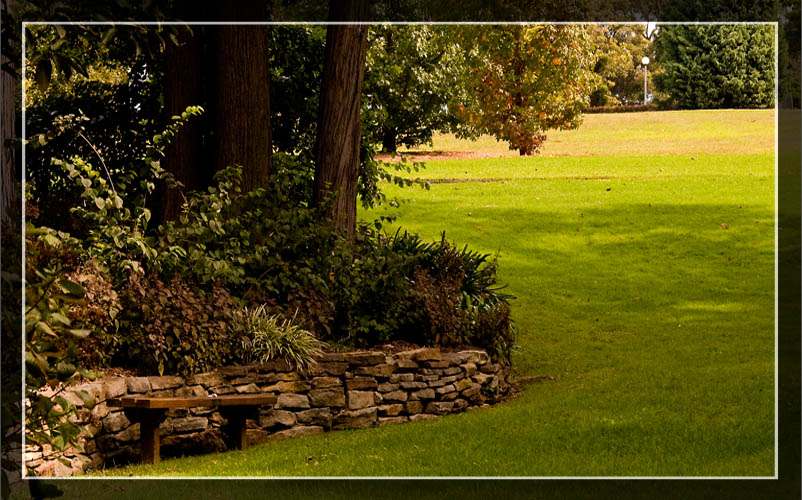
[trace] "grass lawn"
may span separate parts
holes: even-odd
[[[670,155],[682,153],[733,154],[746,153],[774,153],[774,110],[688,110],[683,111],[643,112],[622,114],[589,114],[584,116],[583,122],[578,129],[565,131],[549,131],[539,156],[602,156],[625,155]],[[452,135],[441,135],[434,138],[433,145],[412,149],[418,152],[443,151],[480,153],[484,156],[497,157],[519,157],[518,152],[510,150],[507,144],[488,136],[472,141],[459,140]]]
[[[450,240],[487,252],[499,252],[500,275],[514,296],[513,311],[520,347],[513,358],[519,376],[549,376],[527,386],[521,397],[491,409],[476,410],[436,420],[358,431],[344,431],[254,446],[248,450],[171,460],[155,465],[108,470],[97,475],[200,476],[766,476],[774,475],[774,121],[772,111],[706,111],[589,115],[579,130],[553,134],[561,143],[548,143],[543,157],[431,161],[422,176],[437,181],[427,190],[387,186],[388,195],[410,200],[394,212],[400,216],[389,232],[401,227],[434,240],[443,229]],[[438,137],[451,150],[478,146]],[[359,214],[368,221],[386,212],[381,209]],[[588,151],[595,156],[577,157],[559,155]]]

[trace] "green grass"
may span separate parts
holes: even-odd
[[[774,153],[774,110],[690,110],[686,111],[649,112],[621,114],[590,114],[585,116],[579,128],[565,131],[548,131],[546,140],[539,156],[611,156],[688,154],[725,154]],[[506,143],[497,141],[491,137],[482,137],[475,141],[460,140],[449,134],[434,136],[433,145],[414,149],[412,151],[443,151],[474,152],[493,157],[518,157],[517,151],[511,151]]]
[[[98,475],[175,476],[773,476],[774,471],[774,154],[702,154],[692,149],[676,149],[673,156],[620,156],[486,159],[431,162],[424,174],[428,179],[505,179],[488,182],[434,183],[429,191],[387,186],[387,194],[410,200],[394,212],[400,216],[389,232],[400,226],[434,240],[443,229],[449,239],[485,252],[499,252],[501,281],[509,284],[520,347],[513,360],[521,376],[549,375],[553,380],[528,385],[520,398],[498,406],[431,421],[357,431],[345,431],[254,446],[250,450],[171,460],[155,465],[106,470]],[[726,122],[734,112],[706,112],[709,120]],[[740,151],[740,139],[722,134],[719,141],[730,141],[733,151]],[[625,126],[633,115],[604,115]],[[360,213],[368,221],[386,212],[382,209]],[[771,124],[762,133],[772,137]]]

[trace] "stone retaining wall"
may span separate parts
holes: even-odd
[[[84,452],[71,448],[56,458],[47,447],[43,450],[28,449],[25,456],[28,467],[41,476],[66,476],[81,473],[89,469],[139,461],[139,424],[132,425],[120,409],[107,407],[104,399],[129,395],[186,397],[231,394],[268,393],[278,396],[274,408],[260,408],[258,421],[248,421],[247,440],[251,443],[308,435],[339,429],[361,428],[428,419],[499,401],[508,394],[510,369],[491,360],[486,352],[477,349],[443,354],[438,348],[424,348],[388,355],[378,352],[326,353],[308,374],[300,374],[281,360],[256,365],[226,367],[213,372],[190,376],[108,377],[74,388],[89,391],[99,403],[90,410],[74,395],[67,393],[66,397],[79,408],[74,417],[93,435],[83,441]],[[165,457],[227,450],[220,427],[226,423],[218,411],[200,408],[169,410],[161,428],[161,455]]]

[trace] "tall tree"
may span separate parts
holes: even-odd
[[[180,114],[189,106],[201,105],[205,101],[203,80],[204,64],[204,46],[201,27],[197,27],[194,32],[184,31],[178,36],[178,43],[167,45],[165,57],[166,68],[165,109],[168,118]],[[198,119],[188,121],[175,135],[165,151],[165,166],[180,183],[188,190],[200,189],[207,181],[208,168],[204,164],[203,145],[203,130]],[[159,222],[175,219],[180,211],[183,200],[177,190],[159,186],[158,207],[155,211]],[[185,1],[177,5],[186,5]]]
[[[211,58],[217,68],[215,82],[213,103],[213,147],[216,171],[231,165],[243,165],[243,190],[247,191],[264,186],[270,173],[272,148],[270,123],[268,49],[269,25],[225,25],[214,27],[213,47],[215,57]]]
[[[670,25],[661,27],[655,42],[656,58],[661,61],[665,72],[655,76],[655,83],[659,89],[668,93],[670,99],[665,105],[687,109],[714,108],[761,108],[774,106],[774,27],[769,25]]]
[[[17,85],[13,62],[10,58],[7,46],[4,42],[2,58],[2,68],[0,72],[0,83],[2,87],[2,129],[0,135],[0,159],[2,166],[2,176],[0,180],[2,192],[2,223],[7,224],[11,222],[12,213],[18,212],[19,203],[18,186],[15,181],[19,177],[16,173],[17,167],[17,143],[14,139],[17,135],[15,131],[16,115],[15,98]],[[10,10],[13,0],[2,0],[2,11],[5,17]],[[7,31],[7,22],[3,25],[4,39]]]
[[[180,130],[167,150],[166,167],[187,189],[201,189],[208,186],[214,172],[228,166],[239,165],[243,167],[242,188],[246,191],[265,185],[271,169],[272,143],[270,122],[269,73],[268,51],[270,26],[230,24],[201,27],[197,26],[191,36],[184,34],[176,46],[168,46],[165,71],[167,76],[166,107],[169,116],[180,114],[188,105],[202,105],[206,110],[206,115],[200,122],[192,121]],[[245,2],[226,9],[217,4],[208,5],[221,21],[264,21],[267,17],[265,6],[255,2]],[[177,190],[165,190],[161,199],[159,220],[175,219],[183,200]],[[184,20],[198,20],[197,2],[182,0],[175,3],[176,13]]]
[[[370,28],[366,60],[365,93],[371,107],[378,112],[371,114],[378,119],[375,123],[365,122],[365,132],[373,140],[382,144],[382,151],[394,153],[399,145],[412,146],[431,141],[433,132],[448,130],[454,123],[454,115],[448,112],[446,104],[454,98],[462,87],[461,70],[463,63],[462,51],[453,39],[453,28],[442,26],[410,25],[378,25]]]
[[[360,114],[368,29],[366,25],[330,24],[327,30],[323,76],[320,98],[320,109],[314,185],[314,203],[319,206],[326,198],[333,196],[329,214],[337,228],[344,230],[351,239],[355,231],[357,189],[360,160],[360,148],[362,128]],[[353,0],[339,1],[331,0],[329,15],[331,21],[343,22],[366,20],[368,11],[367,0]]]

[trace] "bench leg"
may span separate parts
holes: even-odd
[[[165,410],[161,410],[134,408],[127,408],[125,411],[127,417],[131,422],[140,424],[141,463],[146,464],[160,463],[160,436],[159,427],[165,418]]]
[[[251,408],[236,408],[221,408],[221,413],[223,417],[227,419],[228,423],[226,430],[229,442],[228,447],[243,450],[247,448],[246,421],[249,418],[258,418],[258,410]]]

